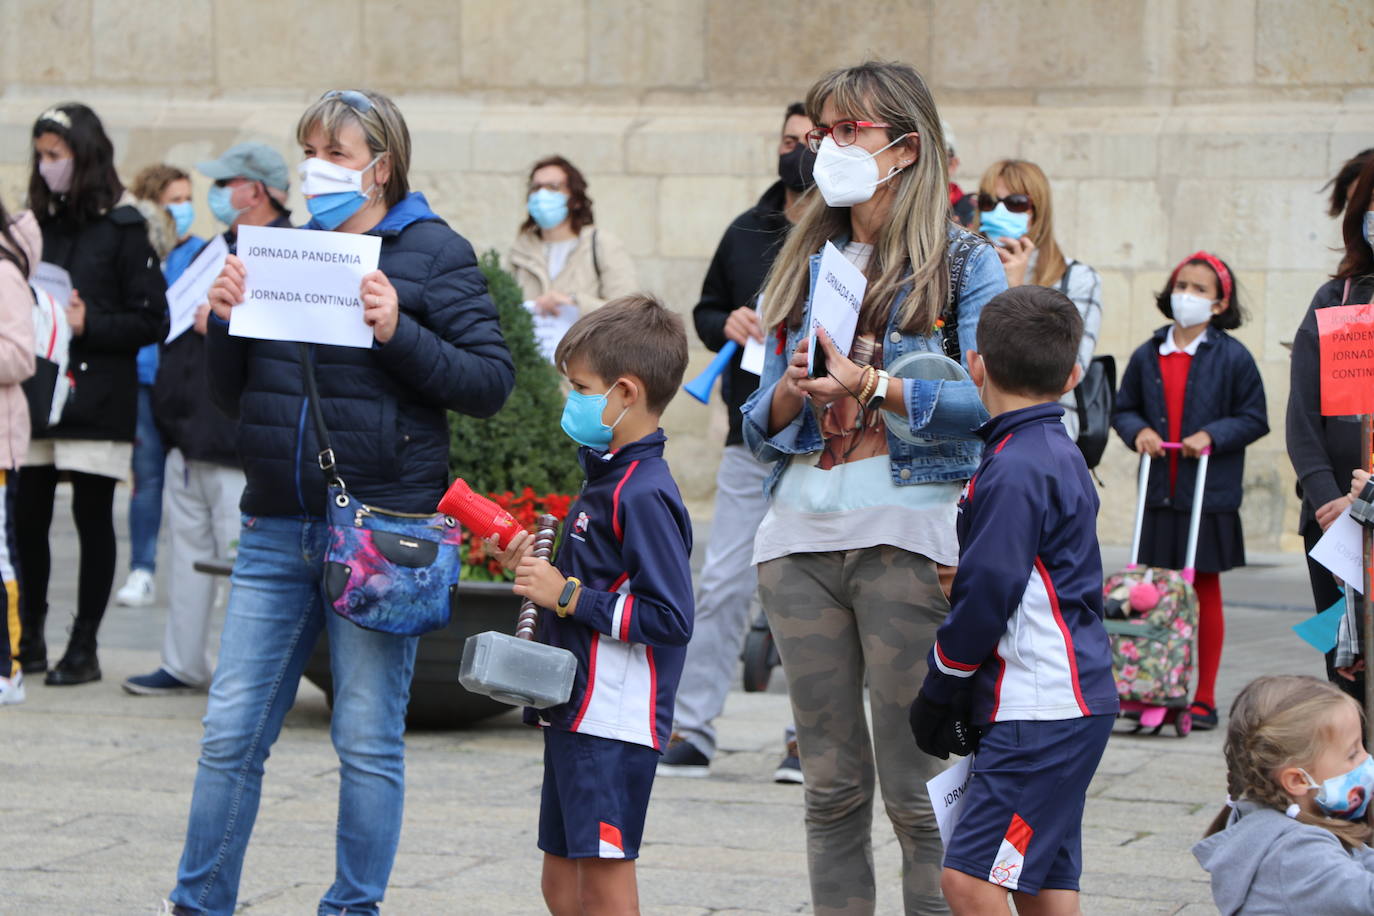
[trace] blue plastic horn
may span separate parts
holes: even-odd
[[[739,349],[739,345],[733,341],[728,341],[703,372],[684,386],[684,390],[691,396],[703,404],[708,403],[717,378],[723,373]]]

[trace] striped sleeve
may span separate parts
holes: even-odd
[[[668,495],[654,488],[642,490],[627,486],[616,502],[615,528],[620,538],[624,571],[607,590],[584,588],[577,602],[572,619],[618,641],[657,646],[685,646],[691,637],[694,605],[689,558],[690,548],[690,525],[679,502],[675,505]]]

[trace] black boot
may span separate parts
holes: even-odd
[[[101,674],[96,653],[96,633],[99,621],[83,621],[79,618],[74,622],[67,648],[61,660],[46,675],[45,684],[52,686],[69,686],[101,680]]]
[[[44,629],[47,613],[47,606],[40,609],[32,609],[24,608],[21,614],[21,630],[17,658],[20,662],[24,674],[44,673],[48,667]]]

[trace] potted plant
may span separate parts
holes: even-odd
[[[575,450],[559,427],[563,402],[558,373],[539,351],[520,288],[512,276],[501,268],[498,254],[490,250],[480,261],[515,368],[515,388],[500,412],[485,420],[450,413],[450,477],[462,477],[477,492],[486,493],[529,528],[538,514],[549,513],[563,520],[581,478]],[[464,690],[457,679],[463,644],[468,636],[488,630],[513,632],[520,602],[510,589],[511,576],[487,553],[482,540],[468,531],[458,609],[448,627],[420,638],[411,690],[408,723],[413,727],[460,727],[511,709],[508,705]],[[323,633],[306,667],[306,677],[331,695],[332,689],[327,637]]]

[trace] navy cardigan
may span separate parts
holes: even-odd
[[[1204,512],[1238,511],[1243,497],[1244,448],[1269,432],[1263,383],[1253,358],[1243,344],[1221,330],[1210,326],[1192,361],[1188,376],[1181,434],[1183,438],[1205,429],[1212,437],[1213,448],[1204,495]],[[1164,325],[1132,354],[1119,388],[1112,425],[1129,449],[1134,450],[1136,437],[1143,428],[1152,427],[1167,439],[1168,421],[1158,351],[1172,325]],[[1168,461],[1154,461],[1147,490],[1147,507],[1191,510],[1197,461],[1180,461],[1174,496],[1168,493]]]

